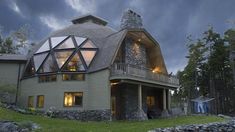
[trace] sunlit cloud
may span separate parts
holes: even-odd
[[[77,0],[66,0],[65,2],[73,9],[79,13],[82,14],[88,14],[88,13],[92,14],[96,12],[96,5],[95,0],[83,0],[85,1]]]
[[[56,18],[52,16],[41,16],[39,17],[41,22],[46,25],[51,29],[53,30],[57,30],[63,28],[65,25],[65,23],[63,23],[59,20]]]

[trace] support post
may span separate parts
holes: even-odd
[[[138,86],[138,108],[141,109],[142,109],[142,85],[140,83]]]
[[[169,89],[168,92],[168,110],[172,109],[170,108],[171,106],[171,93]]]
[[[163,110],[166,110],[166,91],[167,90],[163,89]]]

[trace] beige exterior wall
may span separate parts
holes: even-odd
[[[90,109],[110,109],[111,104],[110,103],[111,92],[110,89],[109,75],[109,70],[104,70],[97,72],[93,73],[88,76],[88,92],[89,92],[88,96],[89,100],[88,104],[89,104],[87,108]]]
[[[44,95],[45,100],[44,101],[44,108],[42,109],[46,110],[50,108],[50,107],[54,107],[59,110],[87,110],[106,109],[110,107],[110,94],[108,86],[109,84],[108,80],[109,76],[109,72],[108,70],[104,70],[95,73],[87,74],[85,76],[85,81],[63,81],[62,79],[62,75],[60,74],[57,75],[57,81],[55,82],[49,82],[39,83],[38,81],[38,77],[29,78],[21,81],[21,84],[19,94],[19,103],[18,105],[25,107],[27,107],[28,103],[28,97],[30,96],[34,96],[34,106],[36,106],[36,99],[38,95]],[[83,106],[81,107],[64,107],[64,92],[83,92]]]
[[[15,92],[17,91],[17,83],[18,79],[19,67],[21,65],[21,70],[20,72],[22,73],[24,66],[24,64],[19,64],[21,63],[16,62],[12,63],[13,62],[7,62],[3,61],[5,62],[0,62],[0,86],[6,85],[10,85],[11,88],[14,88]],[[9,103],[14,103],[15,101],[16,93],[12,93],[14,94],[11,94],[11,98],[9,102],[7,101]]]

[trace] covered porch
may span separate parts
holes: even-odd
[[[111,100],[112,116],[113,120],[138,120],[151,119],[160,117],[163,111],[167,111],[170,107],[170,93],[168,88],[169,88],[158,85],[154,85],[146,83],[128,80],[116,80],[111,82]]]

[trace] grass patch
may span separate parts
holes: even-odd
[[[138,122],[140,121],[124,121],[102,122],[84,122],[69,120],[50,118],[40,116],[30,115],[26,115],[22,114],[3,108],[0,107],[0,120],[9,120],[19,122],[24,122],[31,121],[36,123],[39,124],[42,129],[38,131],[49,132],[55,131],[58,132],[78,132],[76,131],[83,132],[136,132],[145,132],[152,129],[156,128],[165,127],[171,127],[179,125],[188,124],[199,124],[213,122],[217,122],[224,121],[224,119],[219,117],[213,116],[186,116],[174,118],[164,119],[158,119],[146,121]]]

